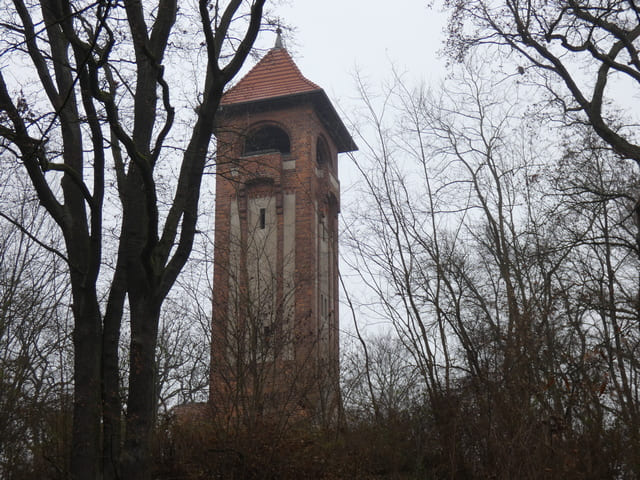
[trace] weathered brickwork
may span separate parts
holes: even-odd
[[[257,414],[286,404],[293,410],[323,416],[335,409],[338,396],[338,216],[340,203],[337,163],[338,152],[356,148],[322,90],[302,77],[286,52],[275,48],[244,79],[230,93],[236,103],[226,103],[217,122],[218,151],[217,155],[215,256],[211,368],[211,403],[229,414],[238,415],[252,409]],[[269,90],[278,92],[278,98],[260,97],[260,70],[266,64],[279,69],[280,77],[268,70]],[[290,82],[293,90],[286,96],[286,85],[272,85],[280,78]],[[265,139],[260,132],[275,132],[274,137]],[[254,150],[262,141],[268,148]],[[246,98],[256,98],[260,101],[241,102]],[[286,134],[280,142],[280,131]]]

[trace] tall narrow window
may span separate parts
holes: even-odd
[[[259,221],[260,229],[265,229],[266,223],[266,209],[264,208],[260,208],[259,217]]]
[[[323,137],[318,137],[316,145],[316,161],[318,166],[321,167],[330,162],[330,155],[328,147],[326,142]]]

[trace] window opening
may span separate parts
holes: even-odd
[[[290,154],[290,141],[288,135],[280,128],[272,125],[268,125],[257,129],[252,132],[247,136],[244,147],[244,154],[253,154],[274,151],[278,151],[284,154]]]
[[[329,162],[330,159],[329,154],[329,150],[325,140],[321,137],[317,139],[316,152],[316,161],[319,167],[321,167]]]
[[[265,229],[266,225],[266,209],[264,208],[260,208],[259,217],[259,221],[260,229]]]

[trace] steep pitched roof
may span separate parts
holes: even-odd
[[[304,77],[280,42],[263,57],[238,83],[224,94],[221,100],[219,112],[222,116],[241,111],[257,111],[276,107],[289,106],[298,102],[307,101],[312,103],[318,116],[333,139],[340,153],[357,150],[357,146],[322,88]]]
[[[284,48],[273,48],[233,87],[224,94],[221,100],[221,106],[255,101],[318,91],[323,91],[319,86],[305,78]]]

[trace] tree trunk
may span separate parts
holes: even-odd
[[[95,292],[89,288],[75,286],[73,292],[75,327],[73,334],[74,354],[74,397],[72,435],[71,476],[73,480],[97,479],[101,477],[99,457],[100,447],[101,391],[100,379],[101,341],[101,317]]]
[[[131,338],[129,388],[129,396],[127,406],[126,429],[125,441],[122,454],[122,478],[128,480],[142,480],[150,478],[151,470],[150,459],[150,442],[155,422],[156,401],[155,382],[156,371],[155,352],[161,303],[149,296],[138,297],[138,295],[130,294],[131,318]],[[131,290],[139,289],[133,286]]]
[[[102,375],[103,427],[102,461],[104,480],[114,480],[119,478],[118,471],[120,456],[122,421],[121,415],[122,411],[120,395],[119,344],[124,302],[126,295],[126,277],[122,260],[124,256],[121,247],[104,318],[103,325]]]

